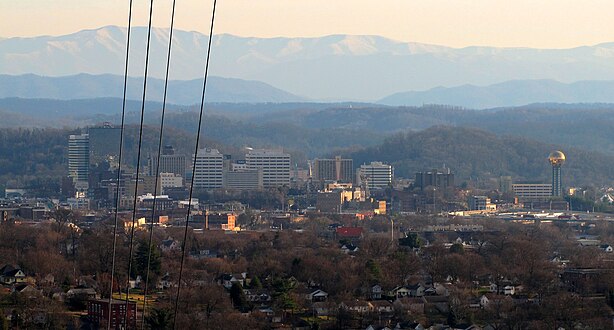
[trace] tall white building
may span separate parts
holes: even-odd
[[[223,170],[224,166],[223,155],[216,149],[205,148],[198,151],[197,155],[193,155],[196,159],[196,165],[194,171],[193,184],[195,188],[202,189],[210,189],[221,188],[223,185]]]
[[[89,171],[90,160],[89,147],[89,134],[83,134],[79,135],[69,135],[68,152],[68,164],[69,176],[72,178],[75,185],[87,186]]]
[[[290,176],[291,164],[290,155],[282,151],[284,150],[251,150],[246,156],[246,164],[248,169],[253,170],[261,169],[262,173],[262,180],[264,188],[283,186],[290,184]]]
[[[372,162],[369,164],[364,164],[360,167],[357,178],[362,184],[363,180],[367,180],[367,185],[369,189],[382,189],[387,187],[391,184],[393,176],[393,169],[391,165],[385,164],[381,162]]]

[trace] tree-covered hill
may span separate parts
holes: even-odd
[[[380,145],[350,152],[346,156],[353,158],[356,165],[372,161],[382,161],[394,165],[396,176],[413,177],[415,172],[446,166],[456,173],[459,181],[478,178],[498,177],[502,175],[512,175],[515,181],[527,180],[548,182],[551,168],[546,158],[552,150],[560,149],[564,151],[568,159],[563,168],[565,184],[594,184],[601,185],[611,183],[614,179],[614,157],[596,152],[551,145],[519,137],[503,136],[473,128],[467,128],[436,126],[420,132],[399,134],[387,139]]]

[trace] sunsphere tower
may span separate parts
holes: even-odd
[[[549,156],[548,159],[552,166],[552,197],[561,197],[562,195],[561,167],[564,163],[566,159],[565,154],[560,151],[552,151]]]

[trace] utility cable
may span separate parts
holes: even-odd
[[[151,217],[151,220],[149,228],[148,251],[147,266],[145,282],[143,306],[141,328],[145,329],[145,319],[147,303],[147,298],[149,286],[151,263],[152,249],[153,227],[155,215],[158,190],[158,185],[161,155],[163,136],[164,123],[166,107],[167,94],[172,45],[174,25],[175,11],[176,0],[173,0],[170,26],[167,58],[165,78],[163,97],[161,120],[159,132],[159,140],[155,176],[154,194]]]
[[[113,236],[112,261],[110,286],[109,293],[109,310],[111,310],[113,297],[113,288],[115,272],[116,245],[117,241],[118,213],[121,188],[120,190],[123,142],[125,122],[125,115],[126,103],[127,87],[130,41],[133,1],[130,0],[129,5],[129,10],[127,32],[124,78],[123,95],[120,136],[118,162],[118,172],[116,184],[115,205],[114,219]],[[111,320],[111,313],[108,313],[107,328],[110,330]]]
[[[144,118],[146,95],[150,49],[153,9],[154,0],[151,0],[150,3],[148,29],[145,60],[145,64],[143,86],[142,100],[140,118],[139,135],[137,157],[136,172],[134,194],[132,218],[129,245],[129,254],[128,265],[126,295],[125,304],[126,308],[124,316],[124,324],[128,327],[128,309],[130,285],[130,276],[132,269],[133,247],[136,216],[138,188],[140,173],[140,164],[142,141]],[[135,316],[135,324],[136,322],[136,314]]]
[[[196,162],[199,148],[199,144],[205,100],[207,81],[213,33],[217,0],[213,0],[213,5],[210,28],[206,59],[201,99],[197,133],[192,168],[192,177],[190,187],[188,202],[188,206],[181,252],[181,258],[179,274],[177,285],[177,289],[174,309],[173,324],[173,329],[176,329],[176,324],[179,300],[182,281],[182,276],[185,259],[187,235],[192,204],[192,200],[195,175]]]

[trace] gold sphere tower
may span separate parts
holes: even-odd
[[[550,153],[548,160],[552,166],[552,197],[562,197],[562,189],[561,166],[563,165],[566,159],[565,154],[561,151],[556,150]]]

